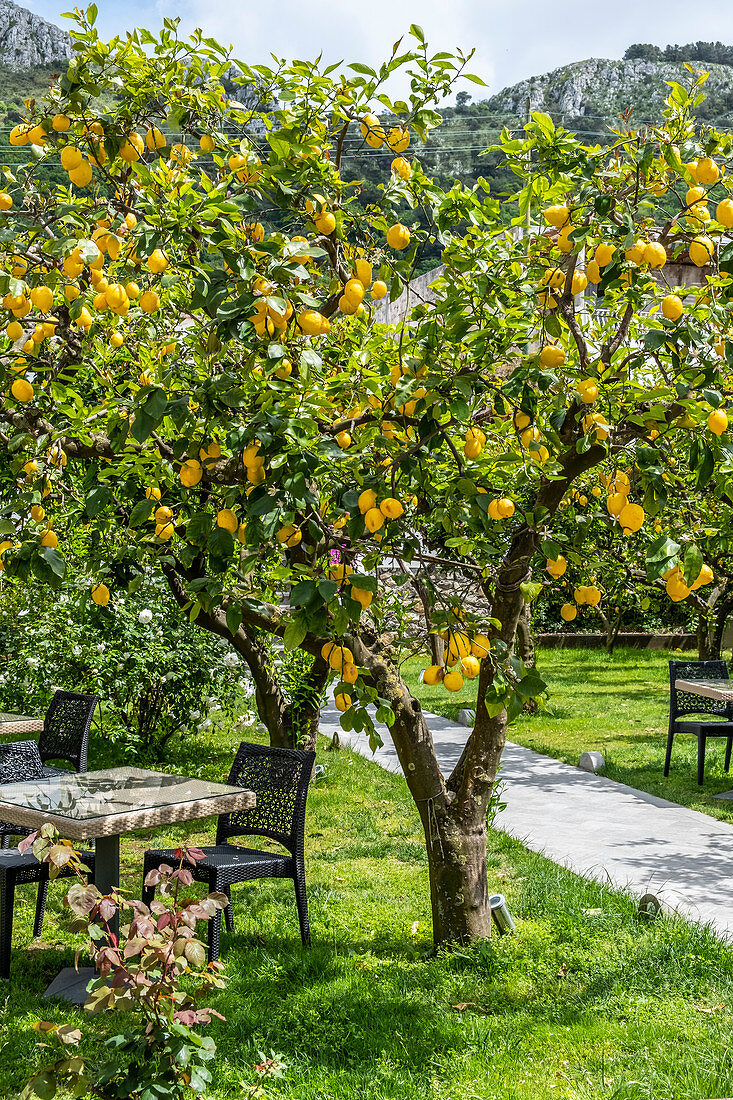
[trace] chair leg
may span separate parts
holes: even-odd
[[[5,874],[0,881],[0,978],[9,979],[10,975],[10,961],[12,937],[13,912],[15,885],[15,877],[11,874]]]
[[[733,736],[728,736],[726,744],[726,749],[724,767],[725,772],[729,771],[733,746]]]
[[[701,734],[698,739],[697,779],[698,785],[703,786],[704,770],[704,761],[705,755],[706,737]]]
[[[43,921],[46,907],[49,881],[47,874],[39,883],[37,894],[33,933],[33,938],[36,939],[41,936]]]
[[[304,946],[311,946],[311,940],[306,889],[304,868],[298,867],[294,876],[294,883],[299,922],[302,942]]]
[[[214,915],[209,921],[208,938],[209,962],[215,961],[219,959],[220,953],[221,917],[221,910],[217,910]]]
[[[233,932],[233,912],[231,898],[231,886],[222,887],[222,891],[229,899],[229,904],[224,910],[225,925],[227,932]]]
[[[664,768],[664,775],[666,778],[669,774],[671,762],[672,749],[674,734],[674,730],[672,722],[670,722],[668,734]]]

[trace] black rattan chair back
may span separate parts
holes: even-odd
[[[44,778],[44,770],[37,743],[31,740],[0,744],[0,784],[6,784]],[[10,837],[27,835],[31,830],[25,827],[0,821],[0,837],[4,848],[8,846]]]
[[[49,760],[64,760],[71,764],[76,772],[87,772],[87,750],[89,734],[94,711],[99,701],[99,696],[95,694],[86,694],[59,690],[55,693],[47,711],[44,722],[44,728],[39,738],[39,749],[41,758],[44,763]]]
[[[729,680],[728,664],[723,660],[701,661],[685,661],[669,660],[670,686],[670,712],[673,720],[683,714],[710,714],[729,717],[730,705],[722,701],[709,699],[694,693],[676,690],[675,683],[677,679],[698,680]]]
[[[37,743],[31,740],[25,741],[0,744],[0,784],[6,784],[44,778],[43,765]]]
[[[275,747],[269,747],[243,742],[239,747],[227,781],[231,785],[240,786],[256,792],[256,805],[253,809],[220,815],[218,822],[216,844],[222,844],[232,836],[264,836],[277,841],[295,856],[302,852],[307,794],[316,752]]]

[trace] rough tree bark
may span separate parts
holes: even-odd
[[[527,668],[535,668],[535,659],[534,642],[531,627],[531,604],[524,602],[518,621],[517,627],[516,652]]]
[[[255,703],[259,718],[267,728],[271,746],[313,750],[316,745],[322,697],[330,672],[328,664],[316,653],[313,658],[313,663],[299,690],[297,698],[289,703],[272,667],[267,652],[251,626],[242,622],[233,636],[229,629],[224,609],[207,610],[201,609],[196,620],[198,625],[226,639],[240,655],[250,670],[255,688]],[[164,571],[170,590],[180,607],[185,607],[190,602],[178,572],[167,565]]]

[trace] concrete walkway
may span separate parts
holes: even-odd
[[[515,744],[507,742],[500,774],[506,806],[494,824],[532,849],[582,875],[640,895],[649,891],[680,913],[712,926],[722,936],[733,937],[733,825],[600,776],[595,776]],[[387,728],[383,730],[384,747],[372,754],[366,736],[341,731],[336,710],[330,705],[322,710],[321,732],[330,737],[337,728],[342,742],[391,771],[402,774]],[[460,757],[469,730],[457,723],[426,712],[441,770],[447,775]]]

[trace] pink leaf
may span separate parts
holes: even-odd
[[[99,904],[99,916],[105,921],[110,921],[117,911],[117,906],[110,898],[104,897]]]
[[[21,840],[18,845],[18,850],[21,854],[25,854],[30,849],[31,849],[38,835],[38,832],[34,832]]]

